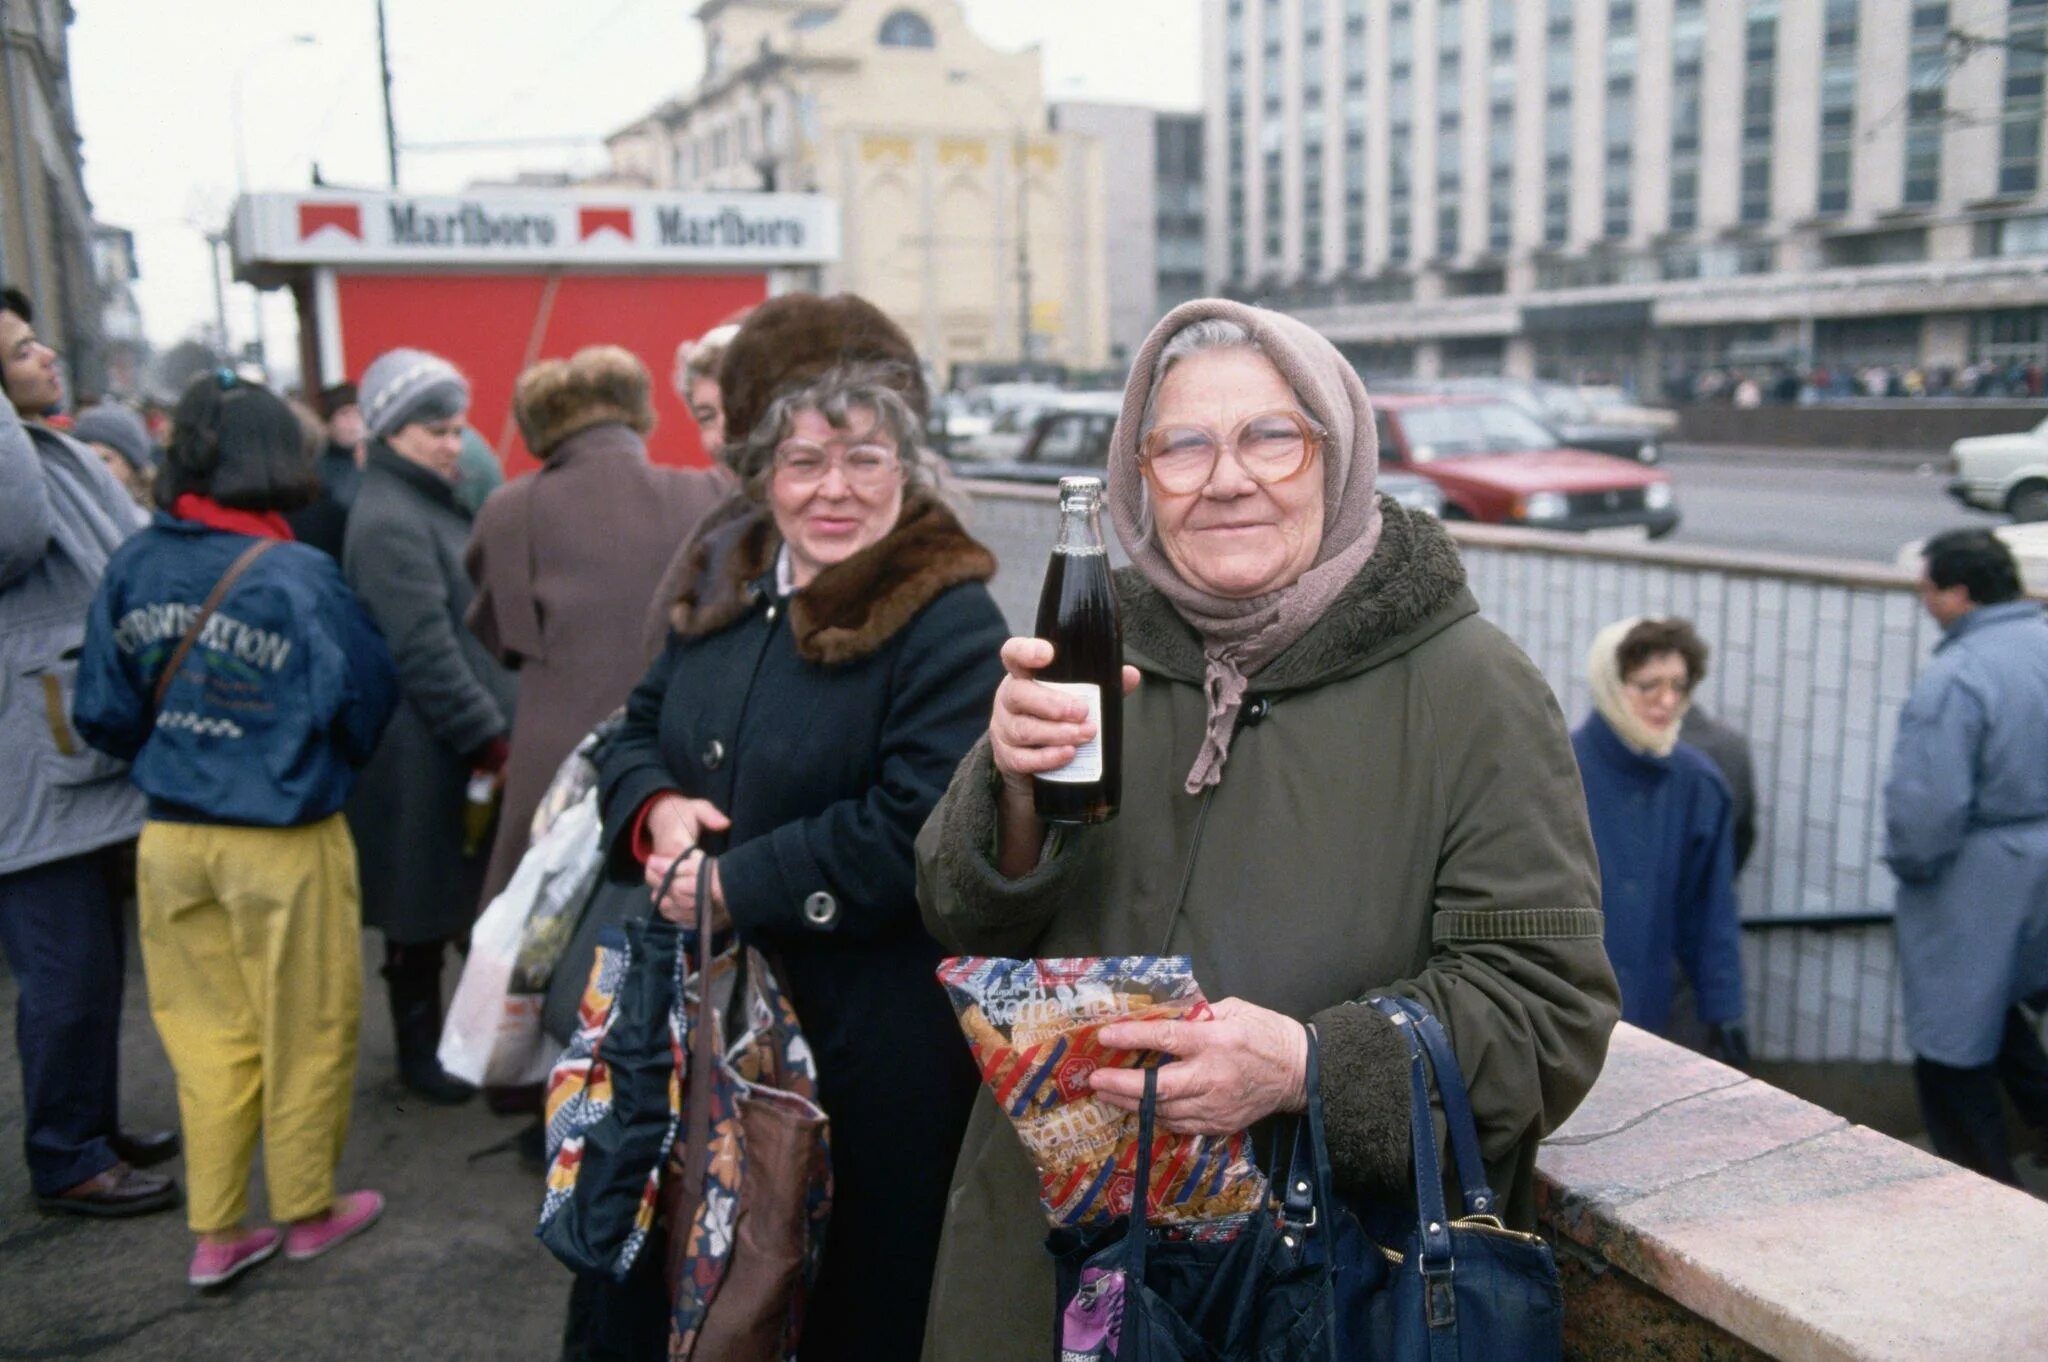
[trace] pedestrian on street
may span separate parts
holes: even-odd
[[[153,505],[152,485],[156,471],[157,453],[141,415],[130,407],[109,400],[78,415],[70,435],[93,449],[102,459],[111,474],[138,504],[146,509]]]
[[[138,1171],[176,1156],[177,1136],[168,1131],[124,1135],[118,1125],[119,1032],[125,963],[126,860],[142,821],[143,804],[122,763],[82,743],[68,719],[78,653],[94,591],[115,549],[145,523],[145,515],[90,448],[40,423],[64,395],[55,353],[35,337],[31,301],[11,287],[0,296],[0,534],[0,727],[0,753],[13,782],[0,805],[0,938],[18,986],[16,1041],[22,1072],[25,1152],[34,1193],[42,1209],[100,1216],[138,1215],[176,1206],[178,1191],[170,1177]]]
[[[1595,636],[1588,662],[1594,708],[1573,735],[1599,858],[1607,951],[1621,986],[1623,1020],[1663,1035],[1672,1025],[1674,963],[1690,983],[1708,1054],[1741,1068],[1749,1063],[1737,904],[1734,893],[1733,799],[1719,770],[1703,753],[1680,740],[1680,722],[1707,670],[1707,648],[1686,620],[1634,618],[1610,625]]]
[[[345,382],[324,387],[318,394],[316,412],[321,422],[321,446],[315,462],[320,492],[310,504],[285,514],[297,540],[322,550],[339,562],[343,551],[348,515],[360,481],[365,434],[356,386]]]
[[[599,762],[610,874],[657,888],[680,857],[683,865],[660,911],[690,926],[698,880],[705,876],[715,919],[775,958],[819,1070],[819,1100],[829,1119],[834,1203],[816,1286],[803,1301],[802,1360],[901,1362],[918,1356],[950,1171],[978,1080],[934,971],[943,953],[918,920],[911,841],[984,723],[999,676],[1003,619],[984,585],[996,563],[932,494],[933,458],[924,441],[925,388],[909,338],[864,299],[796,294],[768,302],[749,317],[725,357],[725,394],[742,488],[699,529],[665,650],[633,693],[624,725]],[[669,1315],[654,1253],[647,1272],[623,1285],[579,1277],[564,1347],[566,1357],[664,1357]]]
[[[705,455],[715,463],[720,459],[726,440],[726,424],[719,383],[719,374],[728,347],[739,330],[738,323],[730,323],[714,328],[695,340],[682,342],[677,351],[674,384],[697,426]]]
[[[1739,879],[1753,852],[1757,834],[1757,801],[1752,753],[1748,737],[1734,727],[1711,716],[1696,701],[1689,704],[1680,723],[1679,740],[1706,755],[1723,777],[1733,800],[1733,834],[1734,876]]]
[[[401,1079],[408,1088],[436,1103],[465,1102],[475,1091],[444,1073],[435,1057],[442,1024],[442,971],[447,946],[465,936],[474,920],[484,870],[483,848],[465,845],[465,803],[472,774],[496,777],[505,767],[514,701],[514,681],[463,624],[474,592],[461,563],[472,531],[471,516],[457,500],[455,481],[470,388],[445,358],[402,348],[379,357],[364,374],[360,395],[369,442],[363,475],[349,519],[343,562],[346,577],[391,645],[404,700],[346,808],[360,859],[365,922],[384,934],[384,966]]]
[[[494,658],[517,675],[518,695],[503,809],[482,896],[486,905],[503,889],[527,849],[529,828],[538,803],[562,761],[597,724],[621,706],[651,659],[633,647],[663,567],[733,484],[720,472],[651,467],[645,439],[655,424],[649,371],[632,352],[607,345],[536,365],[518,379],[513,408],[526,442],[543,467],[492,494],[477,519],[464,564],[477,592],[467,613],[468,626]]]
[[[374,1190],[336,1194],[335,1175],[348,1123],[361,1003],[360,906],[355,852],[341,809],[358,767],[368,760],[398,698],[392,658],[330,556],[294,541],[281,511],[308,503],[319,489],[301,419],[275,394],[223,371],[196,379],[177,406],[156,521],[114,553],[91,610],[74,710],[79,733],[96,748],[128,763],[150,806],[137,854],[141,937],[152,1015],[176,1075],[189,1178],[188,1223],[198,1240],[187,1275],[194,1288],[217,1288],[280,1251],[298,1261],[318,1256],[376,1221],[384,1201]],[[289,1230],[245,1226],[251,1160],[260,1134],[272,1217]]]
[[[1987,1177],[2017,1185],[2000,1094],[2001,1084],[2048,1154],[2048,1056],[2020,1003],[2048,991],[2048,631],[2041,604],[2023,598],[2019,570],[2007,546],[1988,530],[1968,529],[1939,534],[1924,544],[1919,599],[1945,633],[1902,710],[1885,793],[1887,863],[1900,881],[1895,910],[1906,1031],[1923,1118],[1937,1154]]]
[[[1419,1001],[1444,1022],[1459,1055],[1504,1222],[1533,1226],[1535,1144],[1570,1113],[1598,1075],[1617,1008],[1614,980],[1603,953],[1595,856],[1561,712],[1536,667],[1478,612],[1453,543],[1435,520],[1378,495],[1373,408],[1359,376],[1329,341],[1296,319],[1230,300],[1184,303],[1157,325],[1135,359],[1108,462],[1110,510],[1133,566],[1116,575],[1127,668],[1121,808],[1110,823],[1049,829],[1034,813],[1032,775],[1062,767],[1092,735],[1083,705],[1031,679],[1052,657],[1047,641],[1013,637],[987,736],[962,764],[917,843],[925,921],[952,951],[1022,957],[1186,954],[1217,1015],[1212,1021],[1103,1027],[1102,1045],[1170,1052],[1158,1071],[1160,1120],[1173,1132],[1225,1135],[1305,1108],[1306,1022],[1318,1035],[1330,1156],[1343,1189],[1385,1205],[1411,1203],[1409,1060],[1400,1033],[1364,998],[1393,993]],[[1054,1330],[1054,1278],[1037,1178],[1013,1125],[987,1096],[976,1104],[949,1197],[925,1356],[933,1362],[1037,1362]],[[1092,1075],[1098,1098],[1138,1110],[1142,1073],[1119,1067]]]

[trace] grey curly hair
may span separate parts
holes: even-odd
[[[905,475],[905,489],[935,489],[941,480],[921,422],[890,378],[884,365],[856,364],[834,368],[807,385],[778,396],[742,443],[728,446],[729,457],[747,495],[758,503],[766,500],[777,448],[788,435],[797,412],[815,409],[839,432],[853,430],[855,410],[873,412],[877,430],[893,441]]]

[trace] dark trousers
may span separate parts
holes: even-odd
[[[2010,1150],[2001,1091],[2009,1095],[2026,1124],[2040,1135],[2048,1147],[2048,1057],[2027,1014],[2017,1007],[2008,1011],[1999,1055],[1991,1064],[1973,1068],[1952,1067],[1922,1058],[1915,1061],[1915,1078],[1923,1119],[1937,1155],[1987,1177],[2011,1185],[2019,1185]]]
[[[119,1161],[107,1141],[117,1130],[119,1039],[125,957],[125,926],[121,901],[114,887],[116,858],[112,851],[99,851],[0,876],[0,941],[18,984],[17,1043],[23,1076],[26,1155],[35,1194],[48,1197],[95,1176]]]

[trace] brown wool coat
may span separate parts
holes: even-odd
[[[1016,957],[1186,952],[1209,998],[1236,996],[1317,1025],[1333,1166],[1349,1191],[1410,1202],[1407,1060],[1399,1037],[1378,1013],[1351,1001],[1389,990],[1423,1001],[1446,1025],[1467,1078],[1492,1181],[1512,1222],[1531,1223],[1535,1142],[1569,1114],[1596,1078],[1618,1010],[1618,990],[1603,949],[1598,874],[1578,772],[1561,713],[1544,679],[1509,639],[1479,617],[1454,547],[1435,521],[1382,500],[1384,534],[1372,558],[1309,633],[1256,674],[1221,783],[1197,797],[1182,787],[1206,720],[1201,642],[1158,593],[1130,569],[1118,574],[1127,655],[1144,679],[1125,704],[1123,806],[1111,824],[1066,832],[1031,875],[1008,881],[993,868],[994,777],[986,741],[970,753],[918,840],[920,898],[929,928],[949,950]],[[954,1174],[923,1356],[948,1362],[1038,1362],[1053,1328],[1053,1281],[1035,1175],[1013,1129],[985,1092],[978,1100]]]
[[[641,645],[642,621],[669,558],[730,488],[723,473],[655,467],[648,463],[643,438],[626,424],[614,422],[586,428],[562,441],[539,471],[509,483],[491,496],[477,518],[464,565],[477,590],[466,619],[471,632],[517,677],[518,699],[503,810],[481,901],[486,905],[508,882],[526,848],[531,817],[557,768],[589,730],[622,705],[650,659]]]

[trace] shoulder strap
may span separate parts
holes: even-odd
[[[153,697],[153,710],[161,711],[171,684],[187,659],[205,627],[234,585],[259,558],[275,547],[279,541],[270,539],[257,539],[235,560],[215,585],[158,678]]]

